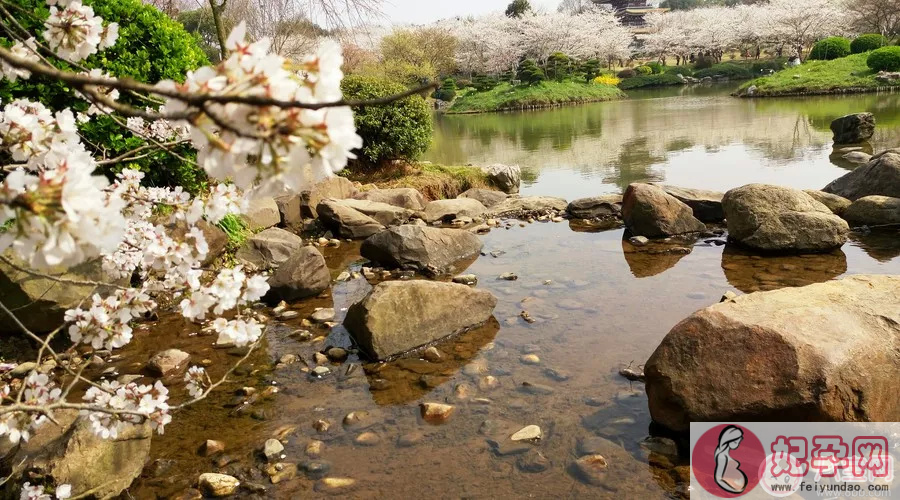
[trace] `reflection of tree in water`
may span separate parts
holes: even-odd
[[[636,182],[652,182],[661,181],[665,178],[663,172],[655,172],[651,170],[652,165],[664,162],[666,158],[664,155],[656,154],[649,149],[649,141],[647,137],[636,137],[623,144],[617,158],[610,167],[611,172],[604,177],[604,181],[619,186],[623,191],[630,184]]]
[[[694,142],[687,138],[677,138],[667,143],[665,147],[666,152],[676,152],[685,150],[689,149],[694,146]]]
[[[886,229],[884,230],[874,230],[868,234],[856,233],[851,233],[851,244],[862,249],[871,257],[881,262],[888,262],[900,255],[900,230],[894,229]]]

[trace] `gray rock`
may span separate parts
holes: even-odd
[[[407,221],[413,215],[413,211],[402,207],[395,206],[385,203],[368,200],[347,199],[343,200],[335,200],[335,202],[353,209],[361,213],[374,219],[384,226],[392,226],[399,225]]]
[[[569,203],[566,210],[571,217],[581,219],[589,219],[609,217],[621,217],[622,196],[617,194],[606,195],[577,199]]]
[[[151,375],[159,377],[169,377],[177,374],[185,370],[190,359],[190,355],[183,351],[176,349],[169,349],[157,353],[151,357],[147,364],[146,369]]]
[[[546,471],[552,466],[551,462],[538,449],[532,448],[517,457],[516,464],[519,470],[529,473],[537,473]]]
[[[335,310],[332,308],[322,308],[312,314],[310,318],[313,322],[319,323],[323,323],[333,321],[335,317]]]
[[[236,258],[240,261],[251,265],[258,270],[262,270],[276,268],[304,246],[304,242],[299,236],[279,228],[272,227],[250,237],[237,251]]]
[[[354,184],[349,179],[339,176],[334,176],[317,183],[314,187],[309,190],[301,192],[301,208],[303,217],[318,218],[317,207],[322,200],[329,199],[345,199],[357,197],[358,190]]]
[[[861,225],[874,226],[896,224],[900,224],[900,198],[873,195],[864,197],[855,201],[847,208],[842,217],[851,224],[857,226]]]
[[[198,481],[198,485],[201,491],[206,495],[212,497],[223,497],[232,495],[236,493],[241,483],[238,479],[230,475],[214,473],[205,473],[200,475]]]
[[[358,239],[366,238],[383,230],[385,226],[373,218],[366,215],[361,212],[342,203],[338,200],[328,199],[322,201],[315,207],[322,224],[341,238]]]
[[[885,151],[876,155],[866,164],[861,166],[828,184],[823,191],[841,196],[852,201],[866,196],[875,195],[894,197],[900,197],[900,148]]]
[[[668,194],[674,197],[691,208],[693,212],[694,217],[702,222],[707,223],[721,222],[725,219],[722,207],[722,199],[725,193],[714,191],[680,187],[668,185],[656,184],[660,187]]]
[[[897,421],[900,416],[900,400],[895,397],[896,380],[900,377],[900,352],[895,348],[900,329],[900,276],[860,275],[808,286],[747,294],[700,310],[675,326],[663,340],[645,365],[646,388],[651,416],[657,422],[673,430],[686,431],[690,421],[761,421],[772,420],[811,421]],[[735,367],[750,367],[733,376]]]
[[[453,272],[462,261],[477,258],[483,245],[477,236],[467,231],[456,229],[444,229],[407,225],[388,229],[365,240],[359,250],[362,256],[385,267],[407,269],[436,274],[448,274]]]
[[[251,231],[255,231],[275,226],[281,223],[281,215],[277,204],[273,198],[269,197],[263,197],[250,200],[247,211],[242,216],[246,222],[248,227]]]
[[[478,281],[477,275],[471,274],[465,274],[463,275],[459,275],[452,278],[452,282],[467,285],[476,285]]]
[[[487,175],[490,182],[500,190],[510,194],[518,193],[520,188],[521,180],[521,170],[518,165],[508,166],[510,165],[495,164],[481,168]]]
[[[332,280],[324,258],[317,248],[307,246],[300,249],[286,261],[282,263],[268,281],[270,289],[265,298],[268,303],[276,303],[281,300],[291,301],[316,295],[329,288]]]
[[[441,222],[448,223],[455,219],[462,217],[479,217],[485,213],[486,208],[482,203],[475,199],[469,198],[459,198],[455,199],[437,200],[427,204],[424,211],[423,218],[427,223]]]
[[[263,450],[263,454],[269,462],[274,462],[279,460],[281,456],[284,451],[284,445],[278,440],[273,438],[267,440],[264,445]]]
[[[847,115],[834,120],[830,126],[833,133],[833,139],[836,144],[856,144],[868,140],[874,135],[875,125],[875,118],[873,114],[868,112]]]
[[[628,186],[623,199],[622,217],[626,225],[634,236],[645,236],[649,238],[663,238],[669,236],[706,231],[706,226],[695,217],[691,208],[655,185],[635,183]]]
[[[850,205],[852,202],[845,198],[837,195],[816,190],[804,190],[804,192],[811,196],[817,201],[823,204],[831,210],[836,215],[841,216]]]
[[[415,280],[383,282],[379,284],[362,300],[349,308],[344,324],[365,353],[376,359],[382,359],[416,348],[447,336],[479,326],[490,319],[497,301],[491,293],[458,284]]]
[[[821,252],[842,246],[848,238],[849,226],[826,206],[800,190],[764,184],[751,184],[727,191],[723,201],[730,238],[748,247],[766,251],[793,252]]]
[[[491,208],[490,213],[496,216],[513,216],[542,215],[549,213],[558,213],[563,212],[568,208],[568,203],[565,199],[553,197],[541,196],[529,196],[527,197],[511,197]]]
[[[310,460],[301,464],[301,468],[309,479],[319,479],[328,475],[332,467],[330,462],[323,460]]]
[[[841,156],[841,158],[849,162],[854,163],[868,163],[871,159],[873,155],[860,151],[852,151],[854,152],[849,152]]]
[[[467,198],[474,199],[478,201],[488,208],[493,207],[507,199],[508,195],[501,191],[479,188],[472,188],[460,194],[457,198]]]
[[[355,197],[356,199],[373,201],[383,203],[416,211],[424,210],[426,202],[424,197],[418,190],[411,188],[391,188],[389,189],[373,189],[358,193]]]
[[[281,217],[281,224],[291,230],[298,231],[303,228],[302,201],[302,196],[298,193],[276,196],[275,201]]]

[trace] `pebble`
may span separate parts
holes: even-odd
[[[328,358],[326,355],[319,352],[317,352],[313,354],[313,360],[315,364],[320,365],[324,364],[328,362]]]
[[[476,285],[478,281],[476,274],[466,274],[464,275],[459,275],[452,278],[452,281],[455,283],[467,285]]]
[[[487,441],[492,450],[499,456],[505,456],[516,455],[526,453],[534,447],[530,444],[525,442],[515,442],[504,439],[499,440],[489,439]]]
[[[639,247],[647,245],[649,243],[649,239],[647,237],[643,236],[634,236],[629,239],[629,242],[634,246]]]
[[[323,323],[333,321],[335,317],[335,310],[332,308],[323,308],[314,312],[310,317],[311,320],[317,323]]]
[[[321,441],[317,440],[313,440],[308,443],[305,449],[305,454],[311,458],[317,458],[321,456],[325,447],[325,443]]]
[[[284,365],[288,365],[296,362],[300,359],[299,358],[296,354],[285,354],[279,359],[279,363]]]
[[[377,421],[373,414],[364,410],[362,411],[353,411],[348,413],[344,418],[342,422],[345,427],[359,429],[365,429],[374,425]]]
[[[720,300],[720,302],[724,302],[734,300],[737,296],[738,295],[734,292],[729,290],[725,292],[722,296]]]
[[[471,376],[475,376],[487,373],[488,369],[487,362],[485,359],[478,359],[464,366],[462,370],[465,375]]]
[[[468,384],[464,383],[459,383],[454,388],[454,395],[457,399],[464,400],[468,399],[471,394],[471,388]]]
[[[423,433],[418,431],[413,431],[411,432],[405,433],[399,436],[397,443],[397,447],[411,447],[416,445],[420,443],[425,437]]]
[[[423,358],[427,361],[434,363],[440,362],[443,358],[439,350],[436,347],[432,346],[426,349],[423,354]]]
[[[191,356],[183,351],[176,349],[169,349],[156,353],[148,362],[146,368],[150,374],[159,377],[165,377],[176,374],[186,369]]]
[[[507,272],[502,274],[498,277],[499,280],[514,281],[518,279],[518,275],[512,272]]]
[[[302,468],[308,478],[314,480],[323,478],[331,471],[331,463],[324,460],[311,460],[303,463]]]
[[[592,455],[586,455],[580,458],[575,461],[575,466],[581,478],[590,484],[603,486],[607,480],[609,465],[605,457],[598,454]]]
[[[645,378],[643,369],[634,369],[629,366],[619,370],[619,375],[631,381],[637,381],[644,382]]]
[[[524,364],[531,365],[536,365],[540,364],[541,360],[537,355],[533,354],[527,354],[520,357],[520,362]]]
[[[446,421],[450,417],[454,410],[454,406],[445,404],[433,402],[425,402],[420,404],[421,415],[425,421],[432,423],[441,423]]]
[[[326,420],[321,419],[316,421],[312,424],[314,429],[321,433],[326,433],[330,429],[331,423]]]
[[[298,311],[288,310],[290,311],[285,311],[278,315],[279,319],[285,320],[292,319],[298,317],[300,313]]]
[[[279,440],[275,439],[268,439],[265,443],[263,449],[263,454],[269,462],[273,462],[281,458],[284,450],[284,446]]]
[[[377,434],[373,432],[363,432],[354,439],[355,443],[362,446],[375,446],[381,442],[381,437]]]
[[[272,484],[277,484],[280,482],[290,480],[296,477],[298,469],[297,465],[292,463],[277,463],[269,465],[266,469],[266,472],[269,476]]]
[[[524,310],[520,312],[520,317],[527,322],[527,323],[532,324],[536,322],[536,319],[532,317],[528,311]]]
[[[222,441],[212,440],[206,440],[202,448],[202,452],[203,456],[207,457],[211,457],[218,454],[225,452],[225,445]]]
[[[545,385],[533,383],[526,381],[521,384],[521,390],[529,394],[540,395],[546,395],[554,393],[554,389],[550,387]]]
[[[479,390],[484,391],[489,391],[494,389],[500,384],[497,378],[491,375],[486,376],[481,378],[478,382],[478,386]]]
[[[307,330],[300,329],[295,331],[291,333],[291,336],[296,338],[301,341],[307,341],[313,338],[313,336],[311,332]]]
[[[551,463],[539,450],[532,448],[525,453],[519,456],[516,462],[517,467],[523,472],[534,473],[542,472],[547,470],[551,467]]]
[[[351,273],[347,271],[343,271],[337,276],[336,281],[341,282],[347,281],[351,279]]]
[[[321,378],[326,376],[330,374],[332,372],[331,371],[328,367],[324,366],[317,366],[312,370],[312,374],[317,377]]]
[[[538,441],[543,437],[541,428],[536,425],[528,425],[513,434],[510,438],[513,441]]]
[[[318,481],[315,486],[315,491],[331,494],[342,493],[352,488],[356,484],[356,480],[350,478],[328,477],[329,478],[324,478]]]
[[[209,473],[204,473],[199,476],[198,483],[199,488],[205,495],[215,497],[222,497],[231,495],[235,493],[240,485],[240,481],[236,478],[225,474]]]
[[[286,302],[282,300],[278,303],[276,307],[272,310],[273,314],[279,314],[287,310],[288,306]]]
[[[556,216],[558,217],[552,217],[550,220],[555,223],[560,223],[565,221],[566,220],[562,217]]]
[[[345,361],[348,357],[348,353],[345,349],[338,347],[331,347],[326,351],[326,355],[329,360],[336,362],[341,362]]]
[[[544,369],[544,375],[553,380],[560,382],[568,380],[571,378],[571,375],[567,372],[557,369],[548,367]]]

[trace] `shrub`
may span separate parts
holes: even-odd
[[[864,34],[861,35],[851,42],[850,49],[851,47],[851,53],[856,54],[872,51],[882,47],[888,46],[890,44],[888,39],[884,36],[880,34]]]
[[[694,73],[689,67],[685,66],[675,66],[671,67],[667,67],[664,72],[664,74],[680,74],[684,76],[690,76]]]
[[[831,37],[818,41],[813,47],[809,55],[809,59],[814,60],[832,60],[850,55],[851,51],[849,39],[842,37]]]
[[[783,57],[781,58],[777,58],[765,61],[760,61],[754,62],[751,66],[751,71],[754,75],[758,75],[761,73],[766,73],[770,71],[778,71],[783,70],[788,59]]]
[[[645,64],[645,66],[651,69],[653,75],[654,74],[662,74],[664,71],[664,66],[660,63],[656,61],[655,61]]]
[[[626,69],[621,70],[616,76],[621,79],[623,79],[634,78],[637,74],[635,70],[630,68],[626,68]]]
[[[583,75],[586,82],[592,81],[599,76],[602,70],[600,61],[597,59],[589,59],[581,64],[578,69],[579,73]]]
[[[363,147],[358,153],[358,161],[374,166],[378,166],[390,160],[415,160],[429,147],[432,131],[432,116],[428,105],[422,97],[414,95],[385,106],[371,106],[355,109],[355,121],[357,132],[363,139]],[[351,75],[342,80],[341,87],[345,98],[354,100],[379,98],[403,92],[407,89],[402,85],[382,78]]]
[[[723,63],[714,65],[706,69],[696,71],[693,75],[697,78],[711,77],[716,78],[729,78],[733,79],[752,78],[753,76],[750,70],[738,65],[729,63]]]
[[[446,78],[442,83],[441,87],[433,93],[435,98],[444,101],[452,101],[456,96],[457,86],[456,88],[456,83],[453,78]]]
[[[517,74],[517,78],[522,82],[528,85],[532,85],[545,80],[546,76],[544,72],[533,59],[525,59],[520,63]]]
[[[900,46],[890,46],[877,49],[871,52],[867,59],[867,63],[868,67],[875,71],[900,71]]]
[[[636,73],[640,75],[649,75],[653,74],[653,70],[649,66],[643,65],[635,68]]]
[[[568,77],[570,70],[571,59],[566,54],[559,52],[554,53],[548,58],[546,66],[546,74],[548,78],[561,81]]]
[[[118,41],[114,46],[91,56],[79,64],[88,69],[100,68],[116,77],[130,77],[140,81],[152,83],[166,79],[183,81],[185,73],[207,63],[206,56],[194,37],[185,31],[181,25],[152,6],[145,5],[139,0],[84,0],[107,22],[116,22],[120,25]],[[135,168],[146,173],[145,182],[154,185],[181,185],[193,194],[203,189],[206,177],[202,170],[166,152],[156,151],[145,158],[109,167],[106,172],[110,175],[126,167]],[[72,89],[57,80],[36,76],[11,82],[7,79],[0,80],[0,102],[5,103],[21,98],[37,101],[55,111],[70,107],[75,111],[85,111],[89,106],[88,101],[72,100]],[[80,127],[85,145],[94,156],[111,158],[145,145],[145,141],[108,117],[102,116]],[[29,32],[43,32],[43,20],[48,17],[48,8],[44,0],[8,0],[7,8],[14,11],[16,20]],[[143,107],[147,104],[123,92],[119,99],[122,103]],[[194,153],[187,145],[172,148],[179,155],[190,158]],[[61,69],[73,70],[72,66],[54,59],[54,64]],[[0,37],[0,45],[11,46],[10,38]]]
[[[715,64],[714,60],[712,58],[708,58],[702,55],[700,55],[694,64],[694,69],[697,70],[707,69],[711,67]]]
[[[457,89],[464,89],[473,86],[473,82],[470,80],[461,78],[456,80],[456,83]]]
[[[491,90],[497,86],[498,82],[496,78],[489,76],[479,75],[481,76],[476,76],[472,84],[475,89],[480,92],[486,92]]]
[[[649,75],[639,76],[621,81],[618,86],[620,89],[625,90],[646,87],[662,86],[675,85],[679,85],[683,83],[681,79],[675,73],[665,73],[667,74],[653,75]]]
[[[595,77],[592,81],[596,84],[606,85],[613,86],[617,86],[621,81],[620,79],[614,76],[606,75],[602,75]]]

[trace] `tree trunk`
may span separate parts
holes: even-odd
[[[227,0],[221,0],[221,3],[217,5],[215,0],[209,0],[209,2],[219,44],[221,57],[224,62],[227,56],[226,42],[227,38],[225,34],[223,22],[221,18],[221,15],[225,8]]]

